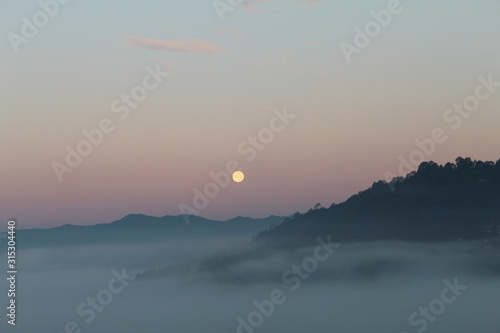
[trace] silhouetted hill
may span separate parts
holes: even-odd
[[[498,235],[500,228],[500,160],[496,162],[473,161],[469,158],[457,158],[454,164],[439,165],[433,162],[423,162],[416,172],[409,173],[405,178],[397,177],[389,184],[384,181],[375,182],[372,187],[353,196],[341,204],[334,204],[328,208],[317,206],[304,214],[297,213],[278,226],[268,231],[264,231],[254,238],[254,243],[263,243],[281,246],[294,246],[313,243],[317,237],[331,234],[334,241],[362,241],[385,240],[420,241],[447,241],[459,239],[477,239]]]
[[[189,216],[189,225],[182,215],[157,217],[138,214],[131,214],[111,223],[87,226],[65,225],[56,228],[40,229],[17,229],[17,235],[18,245],[21,249],[26,248],[56,246],[70,246],[115,243],[150,242],[168,240],[212,238],[237,237],[250,237],[258,233],[282,222],[285,217],[271,216],[266,218],[254,219],[246,217],[238,217],[225,221],[211,220],[196,216]]]

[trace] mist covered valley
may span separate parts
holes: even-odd
[[[22,332],[264,332],[363,332],[496,332],[500,324],[497,314],[500,307],[500,262],[498,258],[499,243],[497,239],[432,243],[417,243],[390,241],[335,243],[323,235],[317,244],[290,249],[257,246],[243,238],[228,238],[191,241],[187,240],[137,244],[119,244],[21,250],[19,254],[20,265],[18,302],[19,312],[17,331]]]

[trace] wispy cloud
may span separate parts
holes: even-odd
[[[126,41],[128,42],[128,46],[134,48],[141,48],[153,50],[162,50],[170,52],[185,52],[198,53],[213,54],[218,52],[218,48],[214,45],[207,42],[203,40],[198,39],[184,40],[174,41],[166,40],[150,39],[138,36],[125,36]]]

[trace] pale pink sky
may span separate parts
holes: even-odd
[[[128,214],[179,215],[179,204],[193,205],[194,191],[213,181],[209,173],[224,170],[228,162],[235,159],[246,176],[244,182],[223,187],[198,214],[209,218],[228,219],[238,215],[257,217],[304,212],[319,202],[327,206],[344,200],[382,178],[386,172],[397,173],[400,156],[406,159],[418,148],[415,142],[432,138],[432,130],[441,127],[447,138],[424,157],[444,164],[460,156],[486,160],[498,160],[500,87],[480,88],[481,93],[489,92],[476,109],[459,118],[445,118],[446,110],[458,104],[471,101],[483,79],[500,83],[497,2],[456,2],[448,0],[437,3],[402,2],[402,11],[348,62],[342,51],[342,43],[355,44],[355,29],[375,20],[371,11],[385,10],[388,1],[357,2],[343,1],[254,1],[252,5],[226,12],[223,22],[210,2],[188,1],[164,1],[150,8],[142,3],[111,1],[72,2],[34,36],[18,46],[17,54],[8,34],[22,34],[23,16],[30,17],[40,9],[36,3],[15,2],[3,4],[0,31],[2,35],[0,88],[2,92],[0,132],[1,219],[18,218],[20,228],[109,222]],[[54,161],[66,166],[66,147],[86,149],[84,131],[97,128],[107,121],[108,130],[82,161],[59,179],[54,170]],[[283,124],[272,110],[285,110],[296,117]],[[265,142],[263,151],[253,147],[250,137],[260,135]],[[251,148],[255,150],[255,158],[248,162]]]

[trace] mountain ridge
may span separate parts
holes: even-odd
[[[228,220],[213,220],[193,215],[189,217],[189,223],[187,223],[184,215],[167,215],[159,217],[142,214],[128,214],[120,219],[107,223],[100,223],[92,225],[74,225],[70,224],[49,228],[18,229],[16,235],[20,249],[38,247],[88,245],[114,243],[145,242],[163,241],[175,239],[192,239],[226,237],[251,237],[259,232],[282,222],[285,217],[271,215],[265,218],[236,217]],[[0,242],[2,237],[5,233],[1,233]]]
[[[304,214],[296,213],[278,226],[258,234],[252,241],[274,243],[286,246],[296,243],[313,243],[317,236],[330,234],[338,241],[391,240],[414,241],[451,241],[459,239],[478,239],[498,234],[500,230],[500,161],[480,161],[458,157],[455,163],[438,164],[432,161],[421,163],[417,171],[411,172],[405,177],[396,177],[389,183],[382,181],[374,182],[371,187],[352,196],[340,204],[333,204],[328,208],[317,206]]]

